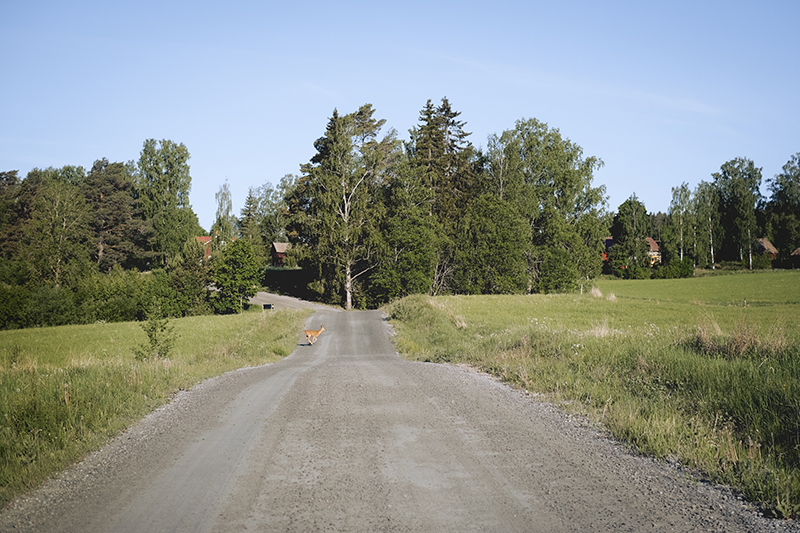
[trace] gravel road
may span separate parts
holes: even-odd
[[[0,531],[77,532],[402,531],[527,531],[560,532],[633,531],[800,531],[796,523],[763,519],[732,493],[694,480],[675,466],[632,455],[596,428],[483,375],[453,366],[411,362],[400,359],[392,345],[388,327],[379,312],[317,311],[307,326],[327,328],[313,347],[302,338],[294,354],[278,363],[231,372],[185,391],[84,461],[0,513]]]

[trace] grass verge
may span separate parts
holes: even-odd
[[[166,401],[176,391],[189,388],[204,379],[238,368],[273,362],[290,354],[296,348],[298,332],[311,311],[282,310],[268,313],[244,313],[239,315],[191,317],[172,321],[174,341],[168,357],[136,359],[135,352],[148,338],[139,323],[113,323],[6,331],[0,332],[0,505],[39,484],[50,475],[63,469]]]
[[[796,517],[800,512],[800,271],[681,280],[627,281],[603,281],[591,294],[461,297],[408,297],[385,308],[398,332],[397,347],[408,358],[425,361],[463,363],[482,369],[572,411],[590,417],[642,453],[662,458],[673,458],[719,482],[735,487],[776,517]]]

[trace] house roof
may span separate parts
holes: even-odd
[[[800,247],[799,247],[790,254],[792,256],[800,256]]]
[[[648,243],[650,252],[659,252],[660,248],[658,244],[653,238],[647,236],[646,241]]]
[[[764,238],[758,238],[757,241],[759,247],[762,251],[767,252],[773,254],[778,254],[777,250],[768,239]]]
[[[291,243],[287,243],[273,242],[273,247],[277,253],[285,253],[289,247]]]

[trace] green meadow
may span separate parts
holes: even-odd
[[[702,476],[735,487],[774,516],[789,517],[800,515],[800,272],[779,271],[671,280],[599,280],[582,294],[492,296],[408,297],[385,307],[398,333],[396,342],[402,355],[415,360],[472,365],[574,413],[585,415],[641,453],[679,462]]]
[[[172,320],[164,333],[175,341],[166,357],[143,358],[135,353],[149,341],[140,323],[111,323],[4,331],[0,331],[0,504],[39,484],[50,475],[64,468],[167,401],[178,390],[190,388],[201,380],[238,368],[273,362],[292,353],[297,343],[297,335],[311,311],[282,311],[220,316],[201,316]]]

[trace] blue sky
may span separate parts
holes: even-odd
[[[185,144],[191,153],[192,207],[208,230],[216,214],[215,192],[228,179],[237,216],[249,188],[272,183],[309,160],[334,108],[348,114],[367,102],[406,140],[428,98],[437,103],[446,96],[465,122],[474,145],[485,146],[487,137],[512,128],[518,119],[537,118],[606,163],[595,175],[595,185],[605,184],[612,211],[635,192],[651,212],[668,210],[672,188],[686,181],[693,188],[734,157],[747,157],[763,170],[764,180],[773,177],[800,147],[800,31],[800,1],[545,2],[418,2],[254,2],[84,1],[62,2],[7,0],[0,4],[0,171],[78,165],[88,168],[103,156],[113,162],[137,160],[145,138],[168,139]]]

